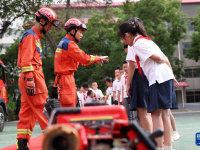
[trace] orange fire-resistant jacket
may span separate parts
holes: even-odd
[[[100,57],[98,56],[94,56],[85,54],[85,52],[80,49],[76,43],[74,38],[67,34],[60,42],[58,46],[55,54],[54,69],[54,73],[57,75],[61,75],[61,79],[59,80],[59,84],[61,84],[61,87],[60,94],[69,94],[74,93],[76,92],[75,85],[74,76],[73,78],[74,73],[78,68],[79,65],[83,65],[87,66],[88,65],[93,64],[100,60]],[[55,83],[57,83],[57,77],[55,80]]]
[[[23,78],[24,80],[24,82],[26,82],[24,78],[33,78],[36,85],[36,94],[43,93],[48,93],[44,78],[44,74],[42,72],[42,49],[40,41],[41,38],[43,37],[39,31],[33,26],[32,29],[29,30],[25,32],[22,38],[21,38],[18,50],[18,60],[17,64],[22,70],[22,74],[21,72],[20,78]],[[40,99],[33,102],[37,105],[46,102],[46,99]],[[23,81],[23,80],[19,80],[19,81]]]

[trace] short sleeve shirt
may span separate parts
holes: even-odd
[[[110,95],[113,96],[113,91],[112,87],[108,87],[106,93],[106,95]]]
[[[120,102],[122,102],[122,85],[121,81],[118,81],[117,88],[117,97],[118,95],[118,91],[120,91]]]
[[[154,54],[158,55],[162,57],[163,56],[163,52],[160,49],[153,41],[145,39],[138,39],[135,43],[135,40],[140,36],[137,36],[134,41],[133,43],[133,47],[136,54],[139,56],[140,60],[141,63],[140,63],[147,78],[149,82],[149,86],[156,83],[156,80],[159,84],[165,82],[171,79],[174,79],[174,76],[171,70],[167,64],[165,63],[159,63],[149,58]]]
[[[101,90],[99,89],[98,89],[95,91],[94,92],[102,97],[104,96]]]
[[[133,51],[133,46],[128,46],[128,50],[127,54],[126,59],[127,62],[132,61],[136,62],[135,57],[136,54],[134,50]],[[137,64],[136,67],[137,68],[138,68]]]
[[[124,98],[127,98],[128,97],[126,93],[127,77],[129,76],[126,75],[122,77],[124,78],[121,79],[122,86],[124,87],[124,92],[123,90],[124,94]]]
[[[113,91],[115,91],[116,93],[115,97],[116,95],[115,100],[118,100],[117,94],[117,89],[118,81],[120,80],[116,79],[115,79],[113,83]]]

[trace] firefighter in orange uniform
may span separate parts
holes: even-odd
[[[87,30],[86,25],[82,23],[82,21],[76,18],[70,18],[66,23],[64,28],[67,32],[66,36],[61,40],[58,46],[55,54],[54,67],[54,72],[56,76],[54,84],[54,87],[58,87],[58,98],[63,108],[64,107],[75,107],[76,105],[77,99],[75,82],[74,77],[74,73],[78,68],[79,65],[88,65],[97,63],[102,66],[103,61],[104,62],[108,62],[107,56],[94,56],[85,54],[78,46],[77,44],[81,39],[83,36],[83,32]]]
[[[36,24],[29,30],[25,32],[20,41],[18,53],[18,60],[17,64],[22,70],[19,79],[19,83],[18,85],[21,92],[21,106],[19,114],[19,121],[17,127],[17,141],[16,145],[18,150],[29,150],[27,143],[30,138],[34,127],[37,119],[43,132],[48,125],[48,121],[42,113],[48,94],[47,88],[45,82],[44,75],[42,72],[42,49],[41,45],[40,40],[43,37],[41,33],[44,34],[50,30],[52,25],[57,27],[59,22],[56,14],[52,9],[48,8],[42,8],[36,12]]]

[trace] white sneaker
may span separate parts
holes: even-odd
[[[173,136],[171,139],[172,143],[174,142]]]
[[[181,137],[180,136],[178,132],[177,131],[173,131],[172,138],[172,139],[176,141],[177,140]]]
[[[164,146],[164,150],[176,150],[171,148],[173,147],[171,146]]]

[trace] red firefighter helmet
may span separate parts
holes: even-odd
[[[87,29],[86,25],[80,20],[81,19],[76,18],[72,18],[68,20],[65,25],[64,30],[69,30],[71,28],[82,28],[85,32]]]
[[[35,14],[39,19],[42,18],[47,20],[53,24],[53,26],[58,27],[59,23],[59,19],[58,21],[56,13],[52,10],[52,9],[45,7],[46,8],[42,8],[35,13]]]

